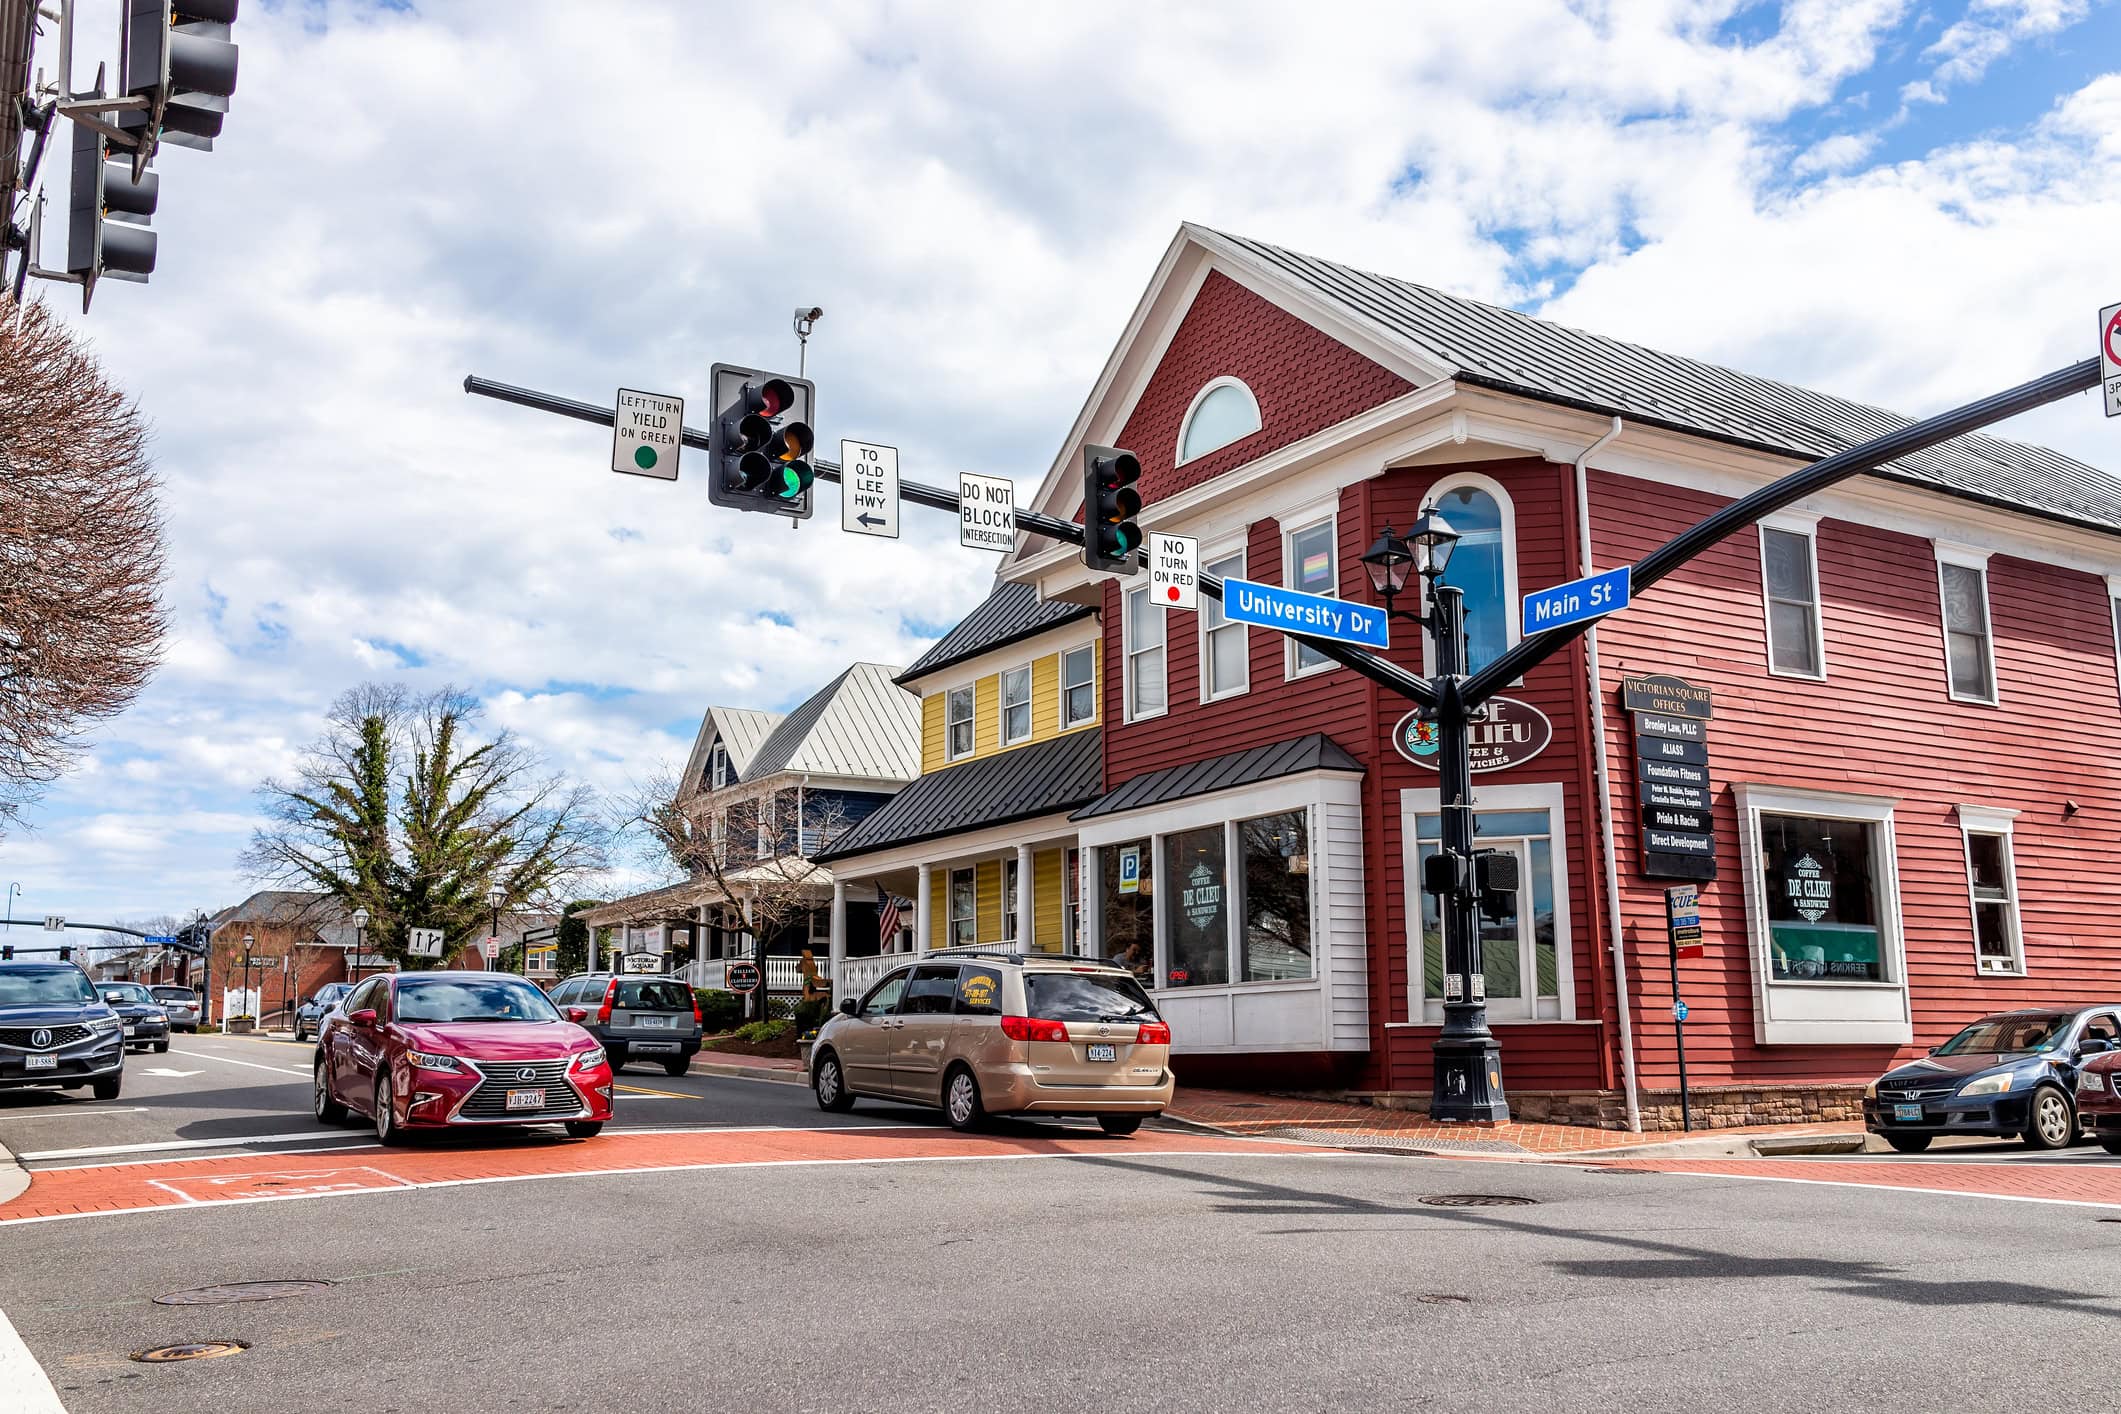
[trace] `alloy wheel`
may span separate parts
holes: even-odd
[[[2060,1147],[2070,1139],[2070,1116],[2067,1103],[2060,1095],[2052,1091],[2045,1091],[2035,1101],[2035,1122],[2043,1139],[2052,1147]]]
[[[976,1090],[971,1076],[961,1071],[954,1076],[949,1089],[948,1110],[953,1123],[960,1125],[968,1124],[973,1116],[976,1103]]]
[[[836,1061],[828,1058],[819,1068],[816,1084],[818,1097],[822,1103],[829,1106],[837,1098],[840,1085],[839,1068]]]
[[[378,1081],[375,1102],[374,1124],[379,1141],[387,1144],[393,1139],[395,1128],[393,1111],[394,1099],[389,1075],[385,1073]]]

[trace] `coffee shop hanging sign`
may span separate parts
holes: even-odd
[[[1534,705],[1515,699],[1497,696],[1487,702],[1484,718],[1470,723],[1468,733],[1472,772],[1491,771],[1522,764],[1536,758],[1551,743],[1553,731],[1550,719]],[[1393,732],[1393,743],[1402,756],[1416,764],[1436,770],[1440,739],[1436,724],[1417,709],[1401,719]]]

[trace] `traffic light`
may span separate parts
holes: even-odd
[[[810,459],[816,438],[813,429],[814,385],[806,380],[717,363],[712,369],[712,405],[717,411],[710,429],[710,499],[713,504],[804,519],[812,515],[811,488],[815,475]]]
[[[146,101],[146,108],[120,112],[117,125],[140,140],[134,152],[134,176],[143,172],[146,161],[164,137],[175,144],[211,150],[212,139],[219,135],[237,77],[238,47],[229,39],[239,0],[127,0],[123,94]]]
[[[1132,452],[1108,447],[1086,446],[1083,455],[1084,507],[1084,565],[1094,570],[1131,574],[1137,569],[1134,552],[1142,544],[1142,534],[1135,519],[1141,508],[1141,497],[1134,487],[1142,472],[1138,459]]]
[[[15,949],[13,945],[0,945],[0,961],[12,961],[15,954]]]
[[[143,172],[137,181],[122,161],[112,161],[114,151],[105,135],[86,123],[76,123],[73,130],[74,143],[70,189],[70,218],[67,269],[83,286],[83,311],[87,311],[97,280],[103,276],[144,283],[155,267],[156,234],[146,226],[157,206],[159,177],[154,172]]]

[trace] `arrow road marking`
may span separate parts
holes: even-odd
[[[208,1053],[186,1051],[175,1052],[189,1059],[209,1059],[231,1064],[275,1072],[308,1076],[312,1073],[308,1067],[298,1068],[262,1064]]]

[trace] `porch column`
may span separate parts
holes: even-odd
[[[836,1006],[840,982],[847,954],[847,941],[845,921],[845,910],[847,899],[847,887],[844,880],[836,877],[833,883],[829,937],[829,953],[832,983],[829,990]]]
[[[1035,949],[1035,900],[1033,851],[1029,845],[1021,844],[1016,847],[1017,873],[1016,905],[1017,931],[1016,943],[1018,950],[1027,952]]]
[[[1079,849],[1079,865],[1081,873],[1078,895],[1081,911],[1081,947],[1087,956],[1102,958],[1107,955],[1103,943],[1103,917],[1101,847],[1091,846]]]
[[[918,866],[918,885],[916,902],[914,951],[919,954],[929,951],[932,934],[931,929],[933,884],[932,880],[933,868],[931,864],[923,863]]]

